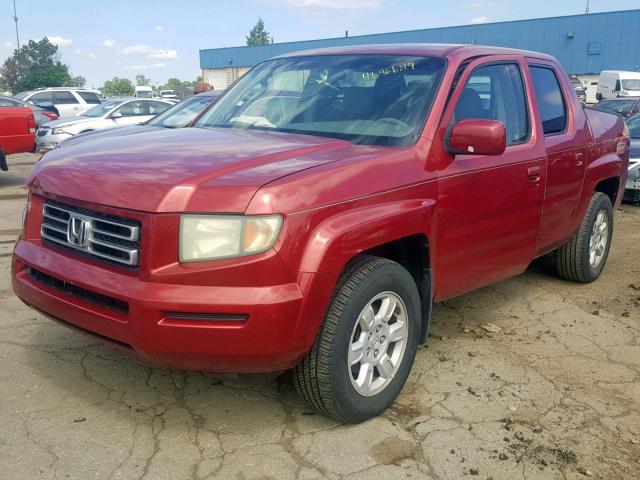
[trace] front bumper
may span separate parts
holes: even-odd
[[[306,301],[297,283],[255,287],[186,285],[142,281],[138,276],[97,265],[90,261],[31,240],[20,240],[15,247],[12,265],[13,288],[17,296],[30,306],[56,320],[108,341],[117,347],[135,352],[151,361],[179,368],[218,372],[252,373],[281,371],[293,367],[305,355],[313,340],[319,319],[323,312],[315,301]],[[32,273],[39,272],[58,281],[44,282]],[[318,289],[316,281],[306,278],[301,284]],[[114,299],[120,308],[114,309],[104,298]],[[319,299],[329,298],[330,288],[327,295],[318,295]]]

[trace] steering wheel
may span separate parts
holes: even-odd
[[[410,126],[405,122],[401,120],[395,118],[389,117],[383,117],[378,119],[377,118],[376,122],[379,122],[391,124],[397,127],[404,128],[410,128]]]

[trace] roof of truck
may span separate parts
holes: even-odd
[[[274,58],[285,58],[305,56],[330,55],[349,55],[384,54],[409,55],[448,57],[456,56],[471,57],[487,55],[521,55],[543,59],[556,60],[547,54],[531,51],[491,46],[460,44],[417,44],[395,44],[361,45],[325,48],[301,51],[284,54]]]

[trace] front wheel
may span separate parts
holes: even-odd
[[[319,412],[343,422],[360,422],[377,415],[391,405],[406,381],[415,357],[420,331],[420,299],[416,283],[406,269],[393,261],[376,257],[361,257],[352,263],[343,274],[337,285],[322,326],[308,355],[295,369],[294,380],[297,390],[307,403]]]
[[[599,277],[607,261],[613,230],[613,209],[610,197],[597,191],[592,197],[588,208],[579,230],[569,242],[556,250],[555,259],[558,275],[565,279],[583,283],[591,282]]]

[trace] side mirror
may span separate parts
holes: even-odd
[[[115,119],[122,118],[123,116],[121,112],[116,112],[118,111],[111,113],[111,119]]]
[[[449,153],[455,156],[460,154],[475,155],[484,155],[495,156],[500,155],[506,150],[506,129],[503,123],[495,120],[475,119],[467,119],[455,123],[446,141]]]

